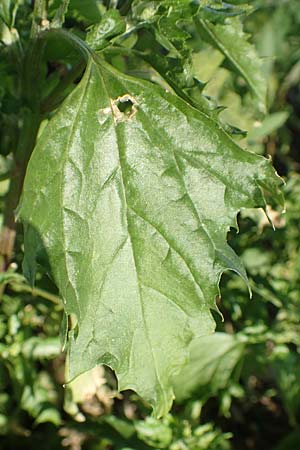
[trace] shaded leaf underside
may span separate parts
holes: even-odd
[[[46,252],[54,279],[60,291],[67,314],[76,314],[79,329],[69,335],[70,379],[100,363],[109,364],[117,374],[120,389],[131,388],[151,403],[157,416],[165,414],[172,404],[173,394],[171,379],[187,361],[189,344],[193,338],[213,332],[214,324],[210,310],[214,308],[220,276],[224,270],[230,268],[246,279],[246,275],[238,258],[226,242],[226,235],[230,227],[236,225],[236,213],[243,207],[265,206],[262,187],[280,199],[278,188],[279,180],[268,160],[240,149],[215,122],[174,95],[148,82],[125,76],[106,64],[92,58],[80,83],[49,122],[38,141],[28,167],[19,214],[25,226],[25,272],[30,279],[34,278],[36,260],[43,260]]]

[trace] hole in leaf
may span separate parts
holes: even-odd
[[[134,104],[133,103],[130,99],[124,101],[120,100],[117,101],[116,105],[120,111],[121,112],[126,114],[129,115],[132,113],[132,109]]]
[[[135,99],[131,96],[128,94],[124,94],[126,95],[121,96],[116,99],[111,101],[112,109],[114,115],[114,119],[116,123],[122,122],[124,121],[131,120],[137,112],[137,103]]]

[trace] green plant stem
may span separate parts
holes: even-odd
[[[5,271],[8,267],[13,253],[14,245],[16,234],[16,229],[15,212],[22,190],[25,173],[27,164],[34,145],[40,122],[39,113],[25,109],[22,115],[23,125],[19,137],[19,142],[15,158],[15,162],[9,189],[6,199],[4,211],[4,218],[0,238],[0,254],[2,258],[1,265],[1,271]]]
[[[37,75],[40,71],[41,60],[46,42],[47,36],[58,36],[63,39],[66,39],[77,45],[77,47],[86,58],[90,55],[88,48],[83,41],[75,36],[60,29],[49,30],[45,31],[42,26],[37,26],[38,22],[42,17],[46,17],[46,5],[44,0],[35,2],[33,24],[31,34],[32,38],[23,62],[21,87],[23,107],[20,116],[21,127],[19,135],[17,148],[14,157],[14,166],[4,209],[4,217],[2,229],[0,233],[0,272],[6,271],[12,258],[16,234],[16,230],[15,211],[18,205],[22,191],[24,179],[28,162],[35,144],[40,124],[42,119],[41,104],[41,81]],[[78,65],[78,71],[82,70],[82,66]]]
[[[35,0],[34,4],[33,17],[32,25],[31,30],[31,38],[33,39],[37,38],[38,35],[40,31],[44,28],[45,24],[43,21],[47,20],[47,0]]]
[[[20,292],[30,293],[33,297],[40,297],[50,301],[55,304],[62,307],[61,301],[59,297],[44,290],[39,288],[31,288],[30,286],[23,284],[19,284],[11,282],[9,283],[8,284],[10,289],[17,293]]]
[[[36,1],[33,14],[34,16],[31,34],[32,36],[28,49],[24,57],[21,73],[21,95],[23,106],[19,117],[21,125],[18,138],[18,142],[14,157],[14,165],[8,191],[5,202],[3,223],[0,235],[0,272],[6,271],[12,258],[16,234],[16,228],[15,213],[21,194],[25,175],[28,162],[34,147],[41,120],[40,107],[40,83],[37,82],[41,60],[45,45],[45,41],[39,38],[37,34],[38,30],[35,26],[38,17],[43,17],[45,14],[46,2],[44,1]]]

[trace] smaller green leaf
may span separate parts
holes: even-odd
[[[300,360],[299,355],[290,352],[287,346],[277,346],[272,356],[273,362],[272,366],[276,381],[281,394],[282,402],[291,422],[295,424],[298,423],[300,415],[300,388],[299,384],[300,368]]]
[[[244,33],[242,24],[239,19],[226,19],[224,25],[218,24],[215,25],[197,16],[195,19],[197,30],[202,38],[223,53],[228,62],[236,72],[244,78],[252,92],[258,100],[258,107],[262,112],[266,112],[266,100],[267,84],[262,69],[262,62],[257,54],[254,46],[248,42],[248,35]]]
[[[145,0],[134,0],[131,7],[133,19],[139,21],[147,22],[151,23],[152,21],[156,21],[156,14],[160,6],[158,2]]]
[[[136,422],[135,427],[139,438],[148,445],[157,449],[163,449],[168,448],[172,440],[172,431],[170,427],[165,423],[156,419],[151,417],[147,417],[146,420]]]
[[[54,18],[52,22],[52,27],[58,28],[61,27],[65,20],[65,16],[67,12],[69,5],[69,1],[71,0],[62,0],[57,10],[56,11]]]
[[[57,426],[61,425],[61,419],[59,411],[55,408],[54,407],[50,407],[50,408],[45,409],[39,414],[34,423],[36,425],[49,422]]]
[[[144,28],[144,33],[143,37],[146,48],[143,46],[144,58],[152,66],[174,90],[177,94],[189,102],[189,100],[182,91],[184,89],[197,88],[197,80],[194,79],[192,71],[191,48],[188,41],[191,37],[191,31],[193,27],[193,16],[197,10],[197,6],[190,0],[163,0],[159,2],[143,1],[135,0],[132,6],[132,18],[136,28]]]
[[[188,364],[174,379],[174,386],[175,396],[178,401],[182,401],[190,396],[195,391],[205,387],[206,394],[215,393],[227,385],[236,366],[242,357],[245,349],[245,343],[233,336],[225,333],[218,332],[211,335],[198,338],[192,341],[190,348],[190,360]]]
[[[132,437],[134,435],[135,431],[134,427],[132,423],[119,418],[113,415],[106,415],[104,421],[108,424],[122,436],[123,438],[128,439]]]
[[[138,26],[143,26],[154,31],[157,41],[169,52],[167,57],[178,58],[186,58],[189,52],[186,42],[191,36],[188,30],[183,27],[184,24],[192,25],[192,19],[196,9],[190,0],[164,0],[159,2],[139,1],[135,1],[132,6],[133,18],[134,23]]]
[[[204,83],[209,82],[216,73],[217,70],[224,61],[224,55],[219,51],[208,46],[209,47],[202,50],[203,51],[193,53],[192,58],[193,70],[196,77]]]
[[[248,137],[248,141],[255,141],[260,140],[266,137],[275,131],[283,125],[289,117],[289,113],[286,111],[277,112],[269,115],[261,122],[260,122],[249,132]]]
[[[70,0],[68,12],[68,16],[75,17],[78,21],[82,21],[86,22],[90,24],[94,24],[98,23],[101,18],[101,15],[104,8],[98,0]]]
[[[8,27],[9,25],[10,27],[11,18],[11,14],[12,0],[1,0],[0,9],[0,19],[2,19]]]
[[[116,37],[125,32],[126,28],[126,24],[124,19],[120,15],[119,10],[109,10],[102,16],[101,20],[98,24],[93,26],[90,30],[87,35],[86,41],[90,48],[94,50],[100,50],[107,46],[112,38]]]
[[[44,359],[51,359],[61,354],[61,347],[59,338],[53,337],[46,338],[42,339],[38,337],[32,337],[27,339],[24,344],[22,350],[23,353],[26,358],[32,358],[37,360]]]

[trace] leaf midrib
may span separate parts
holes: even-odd
[[[112,120],[113,127],[116,139],[119,157],[119,161],[121,176],[121,183],[124,196],[126,213],[126,222],[128,234],[130,242],[130,247],[132,251],[132,254],[137,282],[137,286],[139,295],[139,300],[141,309],[141,313],[145,331],[146,336],[151,354],[153,361],[155,369],[156,376],[160,387],[161,393],[164,398],[164,403],[167,404],[167,396],[161,380],[156,359],[153,350],[151,343],[147,322],[145,317],[145,313],[143,301],[143,297],[141,291],[141,284],[137,267],[135,251],[133,242],[131,237],[130,230],[128,215],[129,210],[127,196],[124,182],[125,178],[123,168],[121,162],[121,149],[119,143],[120,140],[118,124],[115,124],[115,120]],[[96,62],[95,66],[97,69],[99,74],[110,106],[112,116],[113,118],[114,113],[111,106],[110,98],[109,94],[102,71],[100,64]]]

